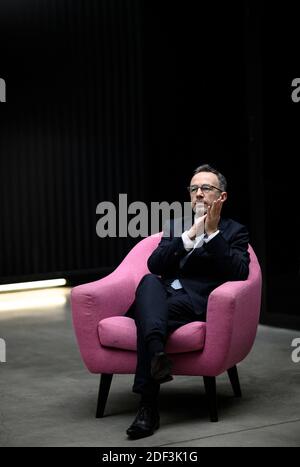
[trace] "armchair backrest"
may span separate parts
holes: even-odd
[[[128,268],[129,266],[134,278],[136,286],[138,285],[143,276],[149,272],[147,265],[147,261],[149,257],[158,245],[162,236],[162,232],[161,232],[145,238],[137,243],[131,250],[127,255],[117,269]]]
[[[122,262],[119,267],[127,266],[129,265],[134,274],[136,285],[137,285],[143,276],[149,272],[147,265],[147,261],[149,257],[154,250],[158,245],[162,236],[162,232],[159,232],[143,239],[136,244],[127,255]],[[249,275],[247,281],[257,284],[257,282],[261,281],[261,272],[259,262],[253,249],[250,244],[248,249],[250,256]]]

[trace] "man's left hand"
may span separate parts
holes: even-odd
[[[208,237],[214,233],[218,230],[218,226],[220,219],[220,215],[223,204],[225,200],[219,198],[213,202],[211,206],[208,206],[207,211],[207,216],[205,220],[205,231]]]

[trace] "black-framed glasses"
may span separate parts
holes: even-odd
[[[192,185],[187,187],[188,192],[191,193],[195,193],[198,191],[199,187],[203,193],[208,193],[214,190],[215,189],[221,192],[222,192],[222,190],[212,185],[208,184],[203,184],[201,185]]]

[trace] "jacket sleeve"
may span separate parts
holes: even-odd
[[[209,242],[204,245],[205,250],[213,257],[218,270],[227,281],[242,280],[246,280],[249,273],[249,255],[248,251],[249,237],[246,227],[239,224],[236,230],[228,242],[220,233]]]
[[[175,238],[173,232],[173,221],[165,225],[163,230],[164,232],[161,240],[157,248],[153,252],[150,256],[147,263],[149,271],[154,274],[167,276],[171,275],[172,277],[179,269],[179,265],[181,258],[185,256],[188,252],[185,250],[181,236]]]

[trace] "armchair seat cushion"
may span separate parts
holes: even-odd
[[[103,319],[98,323],[98,333],[101,345],[105,347],[115,348],[133,351],[137,351],[137,337],[135,321],[131,318],[123,316],[116,316]],[[195,321],[182,326],[170,334],[167,341],[166,348],[166,353],[182,353],[196,351],[203,349],[205,341],[206,322]]]

